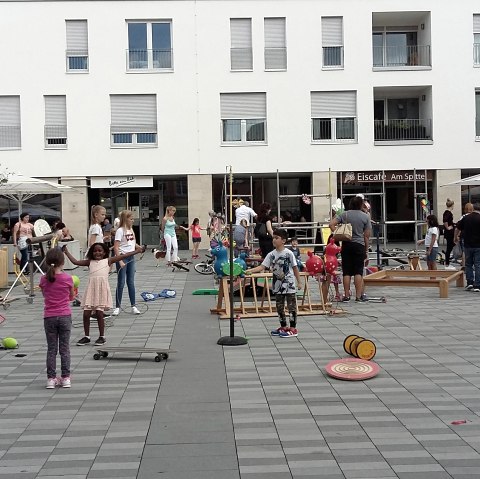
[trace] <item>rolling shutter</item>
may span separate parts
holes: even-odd
[[[356,117],[356,91],[336,91],[332,92],[311,92],[311,112],[312,118],[328,118],[351,117]]]
[[[249,70],[253,69],[252,35],[252,27],[250,18],[234,18],[230,19],[231,39],[231,70]]]
[[[220,95],[221,105],[221,119],[261,119],[266,118],[266,93],[223,93]]]
[[[0,96],[0,148],[21,148],[20,116],[20,96]]]
[[[88,52],[88,35],[87,20],[66,20],[66,29],[67,49],[67,53],[70,53],[80,55],[86,55]]]
[[[321,21],[322,29],[322,47],[330,47],[343,46],[343,17],[322,17]]]
[[[111,103],[111,127],[112,133],[157,133],[157,117],[156,94],[146,94],[144,95],[110,95]]]
[[[264,18],[264,25],[265,47],[265,69],[272,69],[285,70],[287,66],[286,59],[286,19],[284,18]]]

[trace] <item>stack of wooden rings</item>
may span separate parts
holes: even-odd
[[[349,335],[344,339],[343,345],[344,351],[348,354],[360,359],[369,360],[373,359],[376,353],[376,347],[373,341],[364,338],[357,335]]]

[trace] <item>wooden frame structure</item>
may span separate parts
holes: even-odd
[[[238,278],[239,284],[239,305],[233,305],[233,312],[243,318],[273,317],[277,317],[276,303],[271,294],[269,284],[269,280],[273,277],[272,273],[262,272],[264,273],[252,274],[244,278]],[[304,278],[303,294],[297,298],[297,316],[308,315],[340,314],[346,312],[341,309],[332,309],[331,304],[324,302],[323,297],[320,290],[321,303],[314,303],[311,297],[308,280],[309,274],[301,271],[300,276]],[[221,280],[220,285],[216,308],[210,309],[211,313],[219,315],[220,319],[229,319],[232,306],[230,302],[229,291],[229,278],[224,276]],[[247,284],[251,284],[253,291],[253,302],[245,302],[245,288]],[[258,296],[256,288],[259,280],[263,281],[262,294]]]
[[[438,287],[440,298],[448,298],[449,288],[449,283],[455,281],[457,287],[464,287],[464,271],[428,270],[382,270],[364,277],[365,286],[385,286],[408,287]]]

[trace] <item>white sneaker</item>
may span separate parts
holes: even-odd
[[[60,383],[61,387],[64,388],[70,388],[71,386],[71,381],[70,377],[64,377],[66,378],[61,378]]]
[[[141,314],[137,307],[136,306],[132,306],[132,314],[137,315]]]
[[[54,389],[57,385],[58,387],[59,383],[58,378],[54,377],[56,378],[49,378],[47,379],[47,383],[46,388],[49,389]]]
[[[112,316],[118,316],[120,312],[120,308],[115,308],[112,313]]]

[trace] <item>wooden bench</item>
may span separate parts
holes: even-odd
[[[439,287],[440,298],[448,298],[449,283],[455,281],[457,287],[464,287],[464,275],[463,271],[427,270],[420,271],[418,270],[382,270],[364,277],[365,286],[386,286],[409,287]]]

